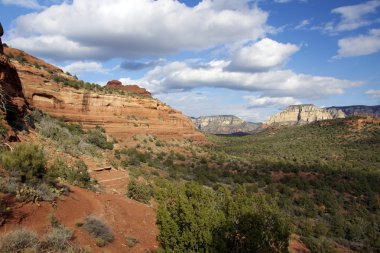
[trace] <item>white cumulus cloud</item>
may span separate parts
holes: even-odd
[[[20,6],[25,8],[34,9],[41,9],[45,7],[41,6],[37,0],[0,0],[1,3],[7,5],[15,5]]]
[[[321,98],[329,95],[342,94],[345,89],[356,86],[361,85],[363,82],[355,82],[347,80],[343,80],[332,77],[305,75],[306,74],[297,74],[290,70],[272,70],[265,72],[258,72],[254,73],[231,71],[224,68],[226,64],[222,64],[222,61],[217,61],[219,64],[210,64],[206,66],[192,66],[186,63],[175,61],[162,66],[157,66],[146,74],[142,79],[133,81],[155,93],[160,93],[186,91],[202,87],[212,87],[255,92],[261,92],[262,96],[277,97],[314,98]]]
[[[255,40],[265,35],[268,28],[266,24],[268,14],[257,7],[249,7],[245,0],[228,1],[224,0],[204,0],[194,7],[189,7],[179,1],[165,0],[156,1],[152,0],[107,0],[73,0],[72,3],[66,1],[58,5],[51,6],[39,12],[25,15],[16,19],[14,28],[10,32],[8,43],[13,46],[47,58],[60,59],[108,59],[118,57],[125,57],[129,58],[169,54],[184,50],[191,50],[198,51],[214,47],[218,45],[240,41]]]
[[[234,53],[232,57],[231,62],[228,68],[232,70],[248,71],[253,72],[260,71],[264,71],[281,66],[288,60],[289,56],[298,51],[299,49],[298,47],[292,44],[283,44],[268,38],[265,38],[260,41],[253,44],[249,46],[241,48]]]
[[[380,29],[371,29],[368,35],[361,35],[354,37],[345,38],[338,41],[339,50],[338,51],[338,57],[354,57],[358,56],[369,55],[380,51]]]
[[[74,62],[62,68],[65,72],[69,72],[76,75],[87,72],[88,74],[89,72],[96,73],[107,73],[107,70],[103,67],[101,63],[96,62],[92,62],[76,61],[78,62]]]
[[[302,103],[298,100],[292,97],[270,97],[250,96],[246,96],[245,99],[247,99],[249,108],[263,107],[278,106],[286,106],[290,105],[301,104]]]
[[[380,104],[380,90],[376,90],[372,89],[370,91],[369,89],[366,93],[366,94],[371,96],[373,99],[377,99]]]
[[[380,1],[376,0],[368,1],[367,2],[355,5],[345,6],[333,9],[330,13],[341,15],[341,19],[338,23],[330,22],[325,25],[325,31],[333,33],[345,31],[349,31],[357,29],[361,27],[369,25],[377,21],[366,16],[373,14],[377,12],[377,8],[380,7]]]

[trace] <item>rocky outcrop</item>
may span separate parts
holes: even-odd
[[[219,115],[217,116],[204,116],[196,118],[191,118],[198,129],[204,132],[215,134],[225,134],[244,133],[248,133],[258,131],[261,127],[261,123],[255,123],[247,122],[235,116],[231,115]]]
[[[310,104],[305,104],[303,105],[293,105],[289,106],[283,111],[271,117],[266,123],[268,125],[288,126],[291,125],[300,125],[310,123],[315,121],[331,119],[338,118],[344,118],[345,114],[338,109],[333,111],[330,111],[324,108],[320,108],[314,105]]]
[[[128,85],[124,86],[120,81],[116,80],[111,80],[113,81],[109,81],[105,87],[109,89],[113,89],[120,90],[130,93],[132,93],[147,97],[151,97],[151,93],[147,91],[147,90],[136,85]]]
[[[24,121],[24,117],[27,111],[28,106],[24,97],[23,91],[22,87],[21,82],[16,69],[14,65],[10,63],[10,62],[1,49],[0,54],[0,112],[1,118],[5,118],[8,124],[13,128],[21,130],[26,128],[26,125]],[[3,30],[0,23],[0,35],[3,35]],[[2,45],[0,40],[1,47]]]
[[[4,34],[4,32],[1,22],[0,23],[0,55],[2,55],[4,53],[3,46],[1,38]]]
[[[332,113],[336,111],[340,111],[343,112],[346,117],[355,116],[368,116],[376,118],[380,118],[380,105],[372,106],[357,105],[353,105],[353,106],[331,107],[325,108]]]
[[[25,97],[30,104],[54,116],[60,117],[64,117],[66,121],[73,122],[78,122],[87,128],[91,128],[97,125],[104,127],[109,135],[113,136],[117,140],[122,141],[135,135],[143,135],[150,134],[162,139],[170,138],[196,140],[204,140],[204,135],[197,130],[191,120],[180,112],[175,110],[156,99],[146,96],[137,96],[133,94],[122,95],[116,92],[110,94],[110,91],[93,91],[81,89],[76,89],[65,86],[52,80],[52,75],[64,76],[65,74],[59,69],[43,61],[18,50],[10,48],[5,48],[6,53],[12,52],[13,55],[23,54],[27,62],[23,64],[13,60],[21,79]]]

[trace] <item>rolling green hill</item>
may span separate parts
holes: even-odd
[[[225,154],[244,161],[245,166],[239,168],[240,180],[256,191],[263,191],[279,199],[281,208],[293,218],[297,234],[301,235],[301,240],[314,252],[333,252],[341,247],[360,252],[379,252],[380,246],[380,121],[368,118],[351,118],[317,122],[309,125],[284,128],[269,128],[259,134],[242,137],[231,137],[209,136],[209,139],[215,143],[215,152]]]

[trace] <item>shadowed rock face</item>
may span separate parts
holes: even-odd
[[[197,118],[191,118],[195,124],[197,128],[204,132],[215,134],[225,134],[244,133],[248,133],[252,132],[257,131],[261,128],[261,124],[255,123],[247,122],[235,116],[231,115],[220,115],[216,116],[204,116]]]
[[[24,129],[25,127],[24,117],[28,107],[24,96],[22,87],[21,82],[16,69],[9,61],[5,56],[3,51],[3,47],[0,38],[0,115],[4,115],[9,125],[16,129]],[[5,33],[0,22],[0,37]]]
[[[0,23],[0,55],[4,54],[2,42],[1,38],[4,34],[4,32],[3,28],[1,24],[1,21]]]
[[[352,116],[368,116],[376,118],[380,118],[380,105],[372,106],[357,105],[353,105],[353,106],[332,107],[326,108],[327,110],[332,111],[339,110],[343,112],[347,117]]]

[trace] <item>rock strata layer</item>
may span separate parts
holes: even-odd
[[[225,134],[244,133],[248,133],[256,131],[261,128],[261,123],[255,123],[247,122],[235,116],[231,115],[219,115],[217,116],[204,116],[196,118],[191,118],[198,129],[204,132],[215,134]]]
[[[76,89],[64,86],[52,80],[52,75],[64,76],[66,78],[70,78],[70,76],[65,75],[62,70],[43,61],[16,49],[10,48],[5,48],[6,53],[12,53],[13,56],[22,55],[26,59],[26,63],[22,64],[12,59],[19,74],[24,92],[25,97],[30,104],[39,109],[53,116],[62,117],[67,121],[80,123],[87,128],[91,128],[99,125],[105,128],[107,133],[118,140],[122,141],[124,139],[133,137],[135,135],[145,135],[150,134],[162,139],[172,138],[204,141],[204,135],[197,130],[191,120],[180,112],[151,97],[131,94],[123,95],[116,92],[109,94],[109,92],[98,92],[81,89]]]

